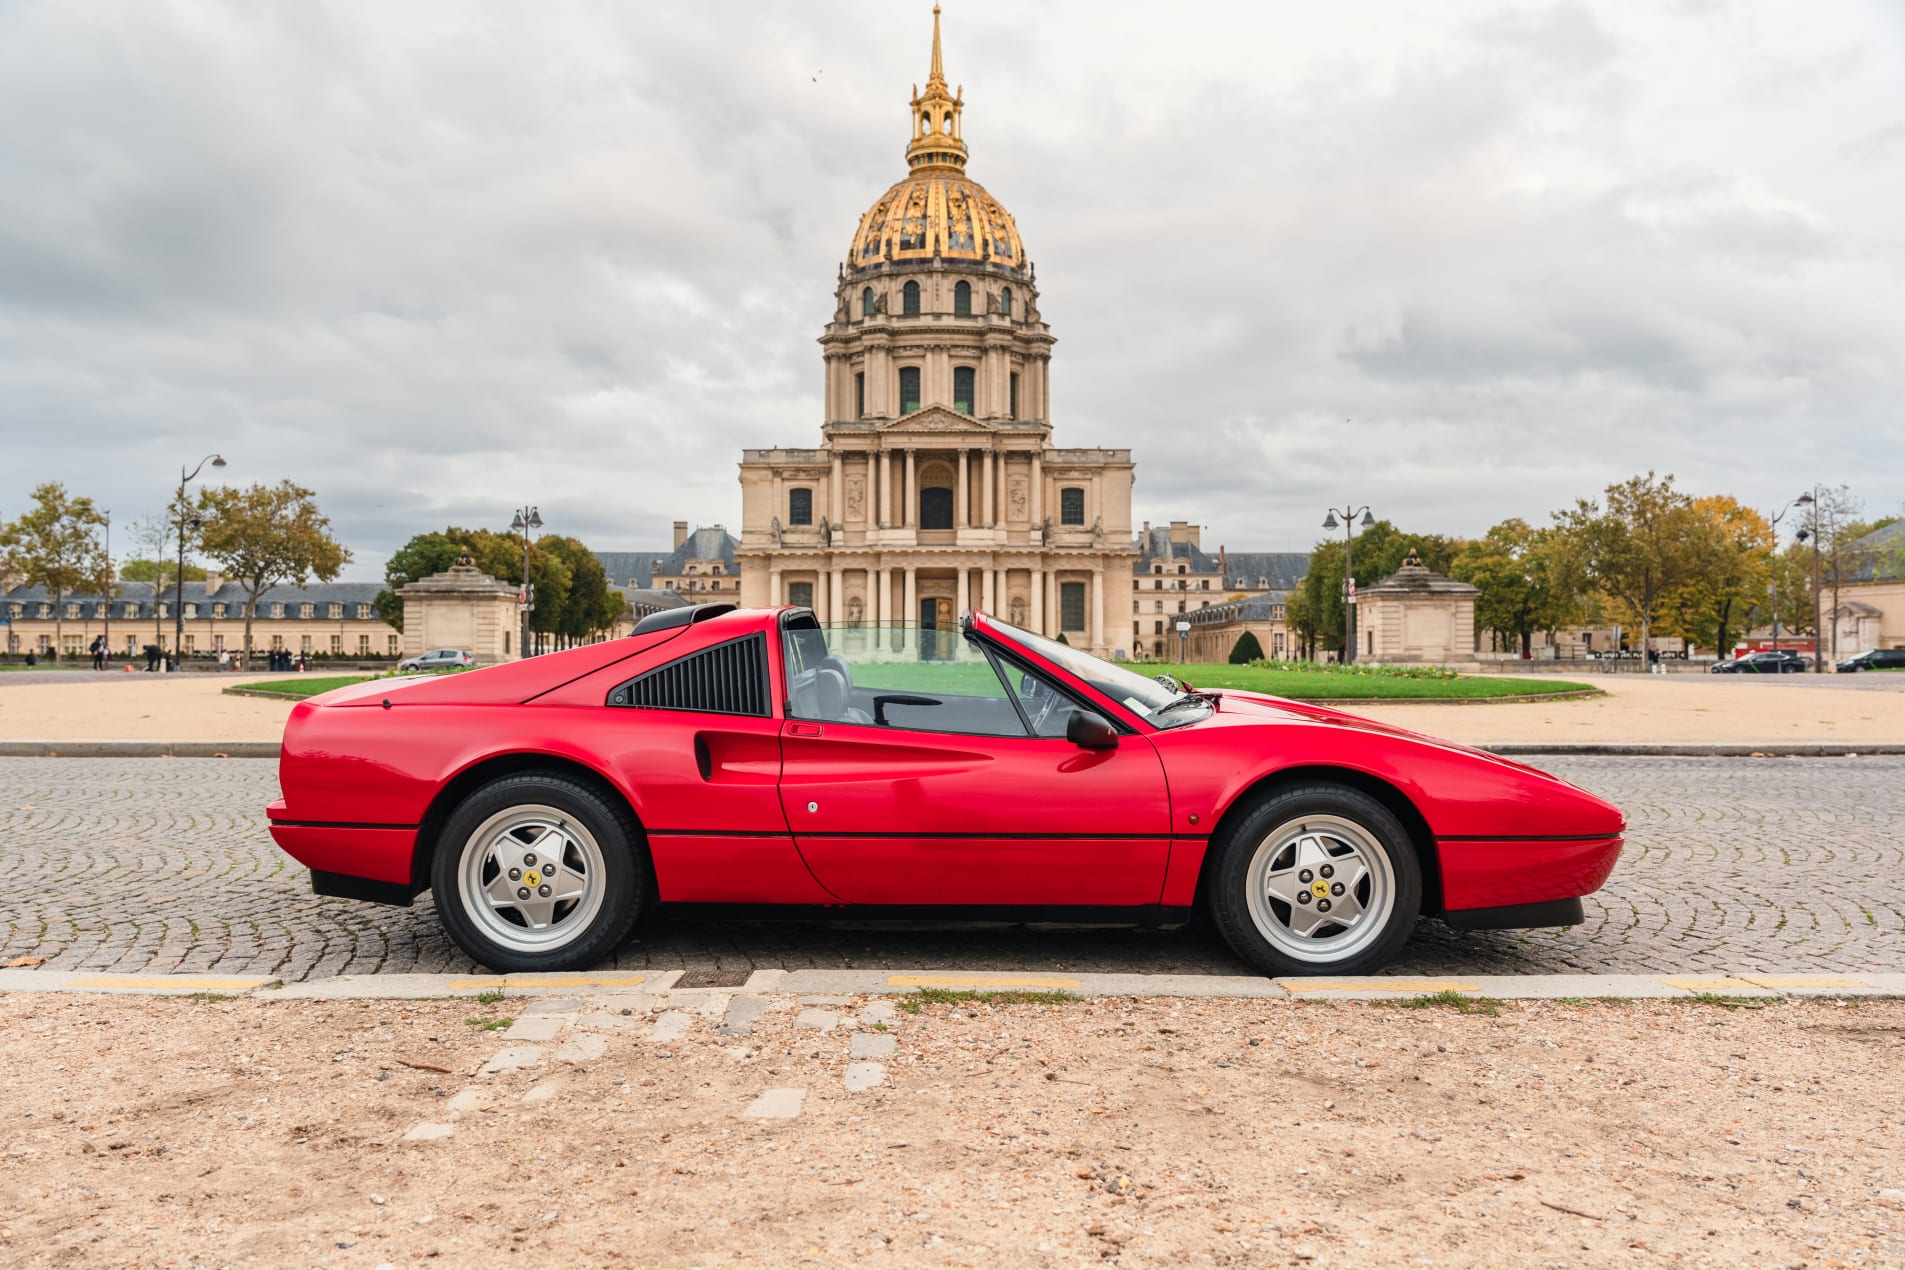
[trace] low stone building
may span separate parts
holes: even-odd
[[[1298,657],[1298,636],[1287,622],[1288,591],[1278,590],[1224,599],[1186,614],[1185,620],[1192,629],[1182,643],[1185,661],[1200,663],[1227,663],[1233,649],[1246,632],[1255,637],[1264,657],[1275,660],[1292,659]],[[1174,657],[1181,646],[1174,633],[1167,647]]]
[[[404,628],[401,645],[404,656],[413,657],[434,649],[450,648],[468,651],[480,665],[517,659],[521,654],[519,633],[521,617],[517,588],[477,569],[466,551],[450,569],[407,584],[396,593],[403,603]]]
[[[1838,588],[1836,611],[1831,614],[1828,649],[1841,659],[1874,649],[1905,648],[1905,519],[1885,526],[1853,543],[1858,565],[1853,581]]]
[[[1144,523],[1137,541],[1139,556],[1133,567],[1131,653],[1138,660],[1176,660],[1185,650],[1187,644],[1179,639],[1175,623],[1203,610],[1229,602],[1253,601],[1270,592],[1286,592],[1298,585],[1307,572],[1309,554],[1304,552],[1230,553],[1221,545],[1214,555],[1201,548],[1201,528],[1184,521],[1172,521],[1165,527]],[[1216,636],[1208,623],[1199,623],[1187,642],[1193,660],[1225,660],[1228,644],[1217,658],[1201,657],[1195,650],[1210,646]],[[1281,622],[1282,599],[1274,601]]]
[[[90,592],[56,597],[44,588],[0,583],[0,630],[6,653],[46,655],[57,646],[63,659],[85,658],[95,638],[105,637],[114,658],[138,657],[149,644],[173,653],[179,592],[172,584],[157,592],[152,582],[117,582],[110,597]],[[373,582],[337,582],[270,588],[261,595],[252,627],[253,652],[272,650],[354,659],[395,658],[401,650],[401,634],[378,617],[373,603],[382,586]],[[188,658],[244,648],[246,591],[214,572],[204,580],[183,583],[183,651]]]
[[[1412,550],[1402,567],[1376,584],[1360,589],[1357,598],[1358,658],[1374,662],[1441,664],[1476,660],[1475,606],[1479,588],[1428,570]]]

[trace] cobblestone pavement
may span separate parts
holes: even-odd
[[[1687,971],[1905,971],[1905,759],[1552,759],[1542,765],[1624,806],[1632,824],[1626,851],[1606,889],[1586,901],[1587,923],[1561,931],[1461,933],[1425,920],[1393,970],[1397,973],[1639,973]],[[442,934],[428,896],[409,911],[314,897],[304,872],[275,848],[265,830],[262,806],[277,794],[275,763],[261,760],[0,759],[0,957],[43,955],[48,969],[130,972],[270,973],[290,980],[375,971],[461,972],[475,969]],[[617,968],[936,968],[1110,972],[1240,973],[1244,968],[1214,937],[1200,932],[710,921],[663,918],[647,922],[615,959]]]

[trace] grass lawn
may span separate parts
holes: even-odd
[[[299,700],[338,688],[362,682],[375,676],[365,675],[340,675],[336,676],[305,676],[284,680],[244,684],[225,691],[282,697],[289,700]]]
[[[1220,664],[1190,665],[1143,663],[1143,673],[1169,673],[1200,688],[1231,688],[1302,700],[1322,701],[1352,699],[1441,700],[1485,700],[1494,698],[1536,696],[1597,690],[1592,685],[1574,682],[1489,676],[1459,676],[1452,678],[1417,678],[1362,672],[1333,666],[1300,670]]]

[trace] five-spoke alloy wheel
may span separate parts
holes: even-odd
[[[1218,845],[1209,894],[1212,917],[1228,943],[1241,956],[1268,974],[1359,973],[1379,967],[1398,950],[1412,929],[1421,904],[1421,868],[1407,831],[1393,813],[1369,795],[1343,786],[1319,785],[1281,791],[1263,800],[1236,821]]]
[[[449,817],[438,840],[433,863],[433,892],[446,931],[473,959],[498,971],[545,971],[582,969],[612,952],[633,927],[645,889],[646,853],[631,817],[594,788],[565,776],[548,773],[524,773],[501,778],[474,791]]]

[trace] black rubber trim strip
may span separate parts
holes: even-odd
[[[1581,924],[1585,919],[1583,901],[1578,897],[1537,903],[1444,912],[1443,921],[1453,928],[1467,931],[1571,926]]]
[[[318,870],[310,870],[313,894],[321,896],[361,900],[399,907],[411,907],[414,897],[422,888],[410,884],[369,879]]]
[[[1013,925],[1037,922],[1065,924],[1135,926],[1181,925],[1195,919],[1194,908],[1146,904],[1125,906],[1043,905],[878,905],[843,902],[829,905],[738,904],[663,900],[660,910],[682,921],[744,920],[765,922],[910,921],[990,922]]]
[[[403,824],[348,822],[336,822],[280,819],[267,822],[270,827],[290,827],[323,828],[358,830],[417,830],[420,826],[415,823]]]

